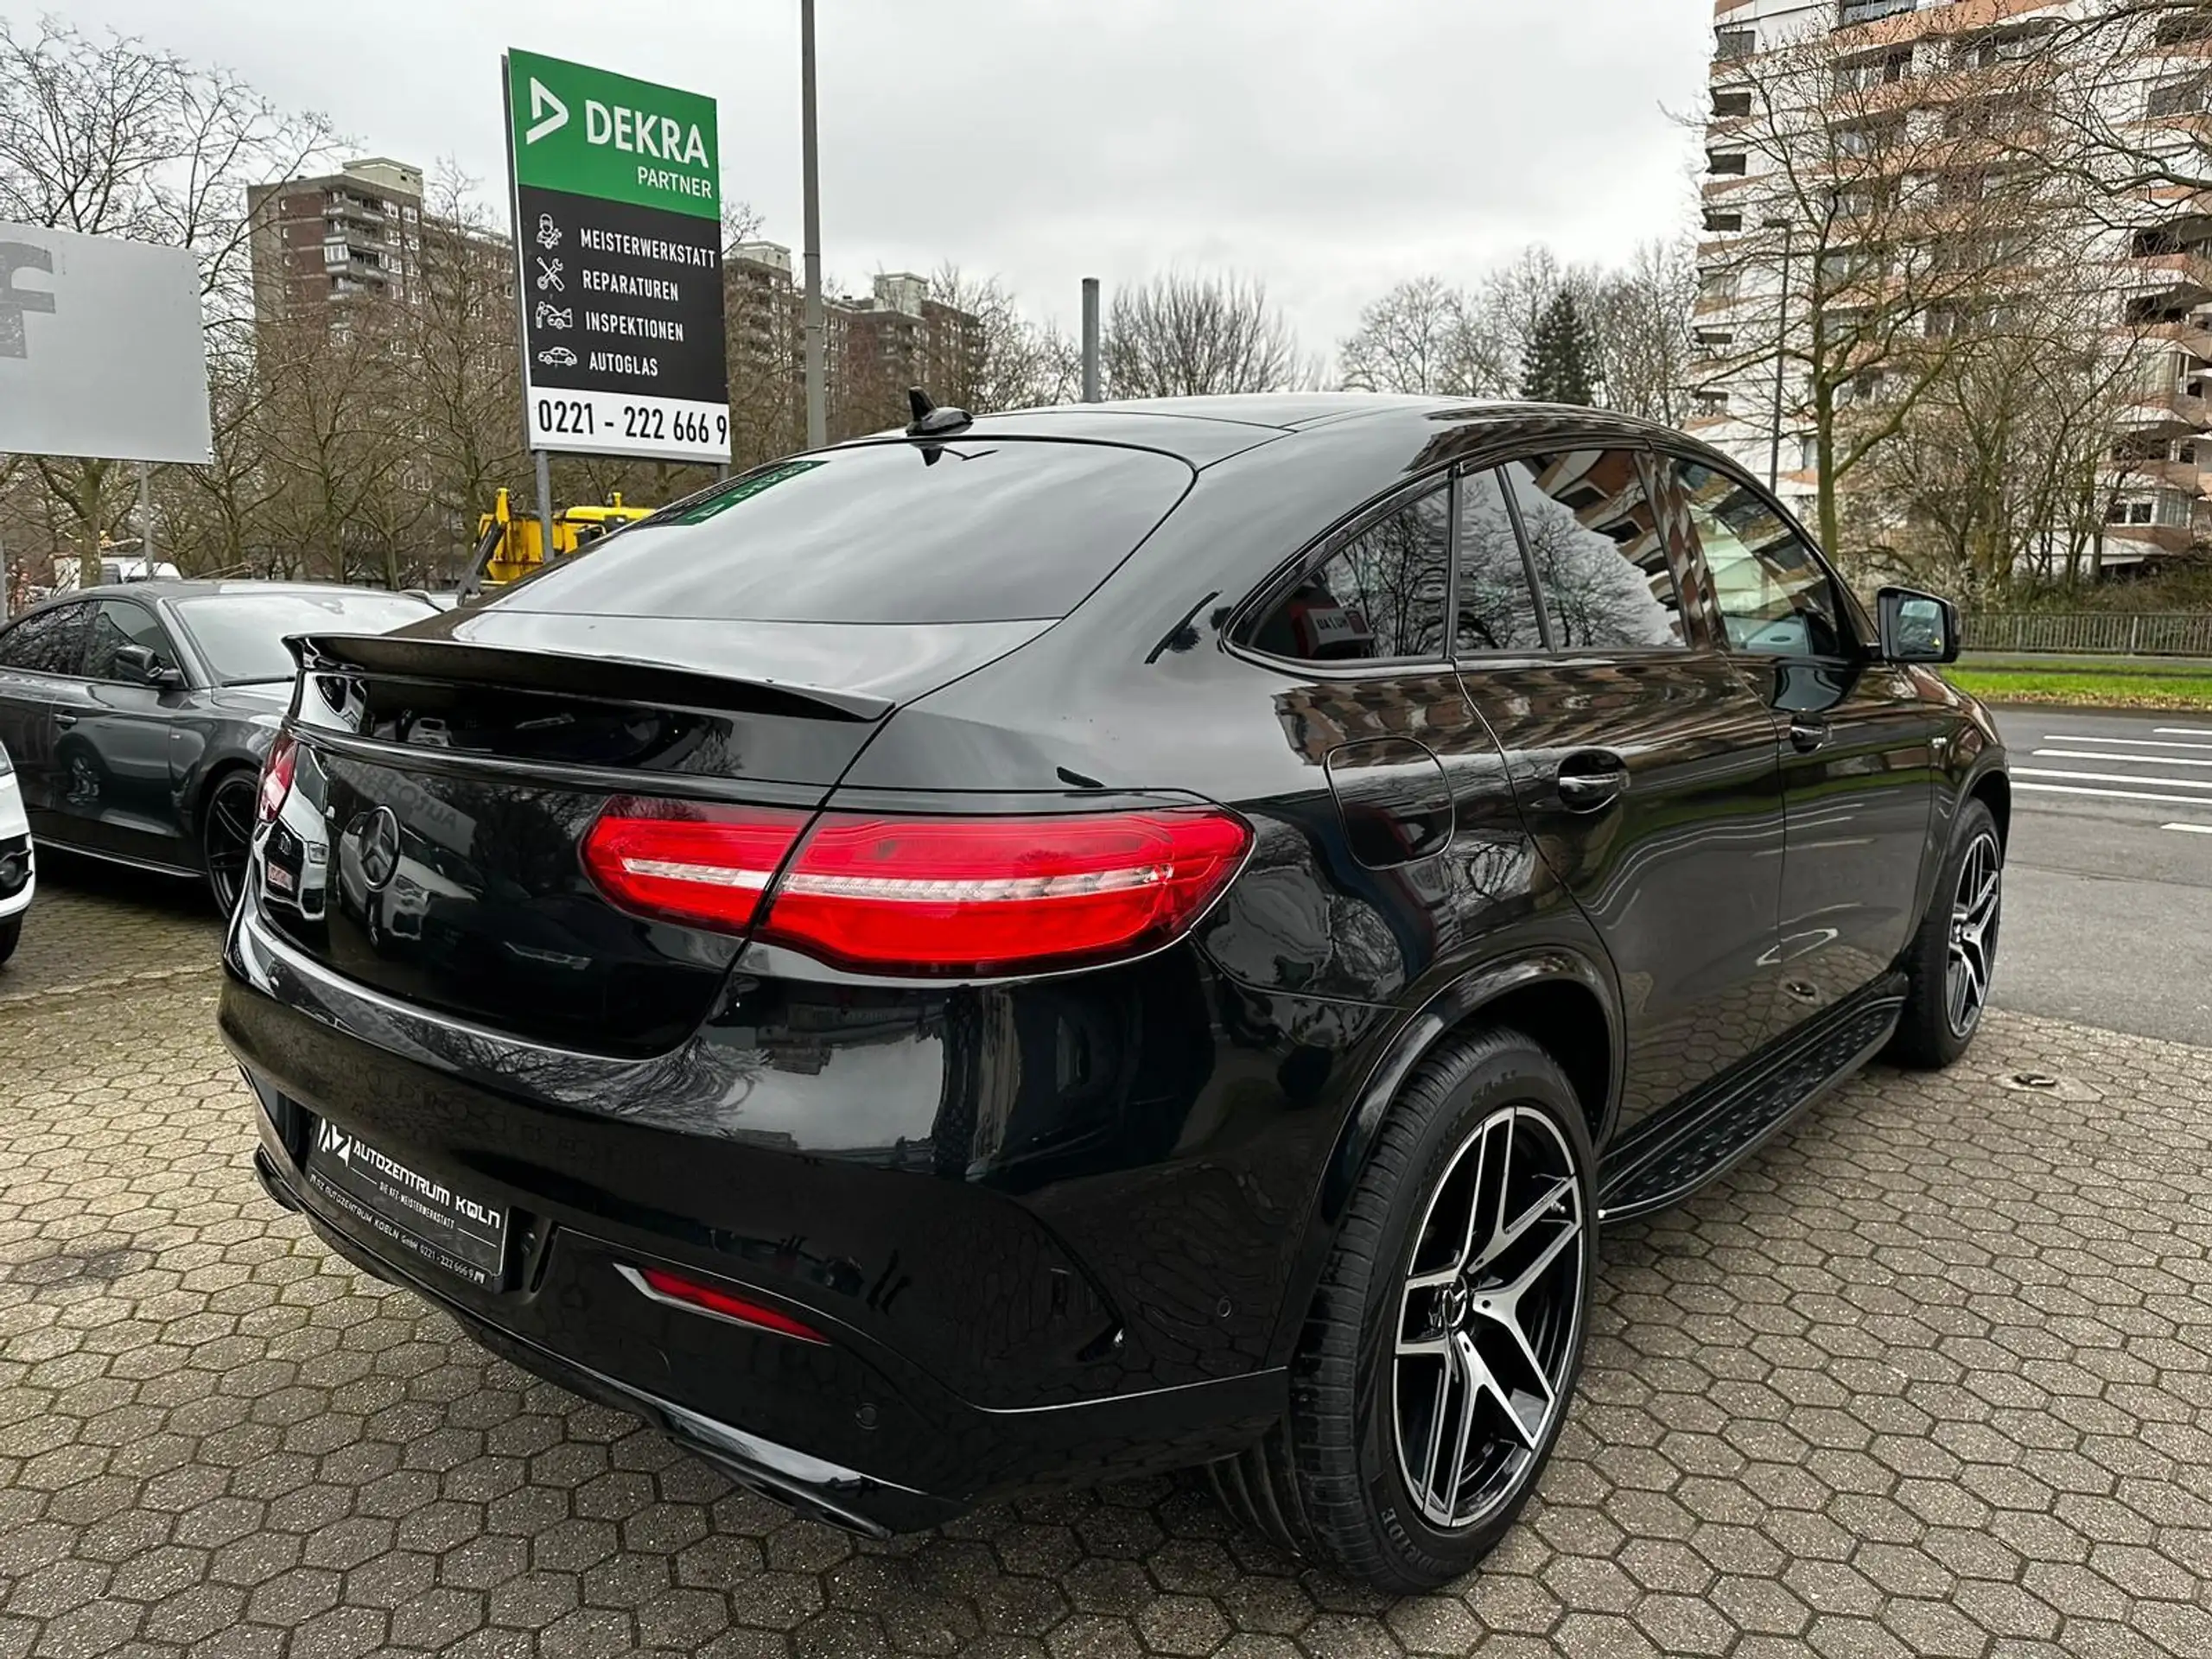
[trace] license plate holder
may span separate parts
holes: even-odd
[[[490,1291],[504,1287],[509,1260],[510,1212],[455,1191],[450,1183],[327,1120],[318,1120],[303,1169],[309,1184],[327,1204],[382,1241],[396,1245],[471,1285]]]

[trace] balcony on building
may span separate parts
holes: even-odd
[[[2130,473],[2119,480],[2120,490],[2108,508],[2105,532],[2104,564],[2134,563],[2145,558],[2184,551],[2194,543],[2201,505],[2193,492],[2156,487]]]
[[[1957,72],[1999,69],[2007,64],[2033,60],[2045,49],[2053,33],[2061,26],[2056,18],[2038,18],[1976,30],[1959,36],[1951,45],[1951,67]]]
[[[2212,4],[2184,8],[2174,7],[2158,18],[2153,29],[2153,43],[2161,48],[2177,48],[2196,53],[2212,44]]]
[[[1847,56],[1836,64],[1834,73],[1835,91],[1840,94],[1869,92],[1885,86],[1901,85],[1910,79],[1914,72],[1914,48],[1909,44],[1882,47]]]
[[[322,249],[324,271],[334,276],[342,276],[362,283],[382,283],[389,280],[391,270],[381,249],[365,247],[350,241],[326,240]]]
[[[2186,122],[2212,111],[2212,76],[2202,71],[2196,71],[2159,81],[2150,88],[2145,98],[2145,120],[2152,122]]]
[[[2212,362],[2212,318],[2183,306],[2173,314],[2154,321],[2137,319],[2133,326],[2145,343],[2172,345],[2199,362]]]
[[[2144,490],[2172,492],[2194,499],[2202,493],[2203,473],[2199,458],[2201,447],[2212,447],[2212,438],[2201,438],[2193,434],[2176,436],[2152,431],[2130,431],[2115,439],[2109,452],[2110,468],[2126,482]]]
[[[2212,216],[2190,214],[2137,231],[2130,239],[2129,253],[2139,280],[2148,279],[2151,284],[2179,291],[2212,294]]]
[[[1840,28],[1847,28],[1916,10],[1919,0],[1838,0],[1836,24]]]

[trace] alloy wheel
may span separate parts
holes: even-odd
[[[217,907],[226,917],[236,909],[243,887],[255,824],[257,790],[252,779],[241,773],[219,783],[207,805],[203,845],[207,875]]]
[[[1953,1035],[1962,1037],[1974,1030],[1986,1003],[1993,970],[1997,930],[2001,906],[2001,853],[1994,836],[1986,832],[1975,837],[1962,864],[1952,908],[1946,971],[1946,1014]]]
[[[1494,1112],[1467,1136],[1452,1159],[1416,1233],[1401,1301],[1395,1347],[1393,1414],[1402,1476],[1425,1518],[1441,1530],[1461,1530],[1480,1523],[1515,1493],[1563,1411],[1584,1301],[1584,1206],[1572,1150],[1561,1129],[1543,1111],[1510,1105]]]

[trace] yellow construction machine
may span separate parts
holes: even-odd
[[[541,568],[547,561],[540,523],[536,514],[513,512],[509,491],[503,487],[497,492],[493,510],[480,518],[480,539],[473,570],[461,589],[465,598],[518,581]],[[551,518],[553,560],[573,556],[615,530],[648,517],[653,509],[627,505],[617,491],[604,505],[576,505],[557,510]]]

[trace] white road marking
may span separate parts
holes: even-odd
[[[2212,835],[2212,824],[2171,823],[2161,826],[2164,830],[2203,835]]]
[[[2150,766],[2173,765],[2194,767],[2212,767],[2212,760],[2166,755],[2161,756],[2119,753],[2107,752],[2039,748],[2031,752],[2034,757],[2093,760],[2111,763],[2129,763]]]
[[[2212,728],[2158,728],[2153,730],[2158,735],[2192,737],[2212,737]]]
[[[2109,745],[2135,747],[2201,751],[2212,751],[2212,742],[2165,742],[2147,739],[2126,738],[2069,734],[2045,734],[2039,741],[2045,742],[2060,742]]]
[[[2072,785],[2018,782],[2014,785],[2015,791],[2044,792],[2106,798],[2157,802],[2165,805],[2196,804],[2185,798],[2145,792]]]
[[[2056,769],[2018,767],[2013,769],[2012,776],[2060,779],[2085,782],[2099,782],[2145,785],[2171,789],[2212,790],[2212,779],[2160,779],[2130,774],[2119,774]]]

